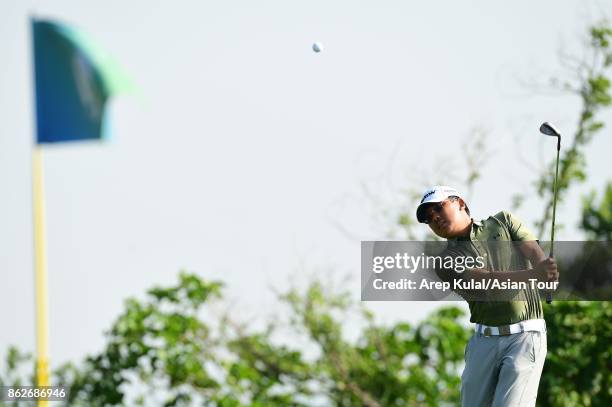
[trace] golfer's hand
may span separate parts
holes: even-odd
[[[557,269],[557,265],[555,259],[549,256],[548,258],[540,262],[536,267],[536,275],[540,281],[558,281],[559,273]]]

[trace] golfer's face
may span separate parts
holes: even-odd
[[[455,237],[460,231],[458,227],[461,215],[461,204],[459,200],[452,201],[447,199],[441,202],[429,205],[426,211],[426,219],[428,219],[428,225],[435,234],[443,238]]]

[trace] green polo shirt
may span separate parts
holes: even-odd
[[[488,270],[509,271],[529,268],[529,264],[526,258],[517,250],[512,250],[511,245],[497,244],[493,242],[515,241],[533,241],[538,240],[529,229],[519,220],[509,212],[503,211],[480,222],[473,221],[471,231],[469,236],[449,240],[449,249],[456,249],[460,246],[462,254],[466,255],[483,257]],[[471,314],[470,322],[494,326],[506,325],[529,319],[543,318],[541,301],[538,290],[526,289],[518,290],[512,301],[468,301]],[[483,242],[492,242],[488,244]]]

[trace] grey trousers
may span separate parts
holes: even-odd
[[[478,407],[491,406],[495,407],[518,406],[535,406],[539,382],[547,351],[546,332],[524,332],[505,336],[485,336],[476,332],[466,345],[465,356],[466,365],[462,376],[461,401],[462,407]]]

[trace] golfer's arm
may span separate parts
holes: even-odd
[[[492,271],[484,269],[471,269],[465,271],[465,278],[477,280],[488,279],[497,279],[505,281],[509,279],[512,281],[526,281],[530,278],[534,278],[534,268],[517,270],[507,271]],[[525,241],[520,243],[519,250],[531,263],[533,267],[548,257],[546,255],[539,245],[537,241]]]
[[[508,280],[517,282],[522,281],[526,281],[530,278],[534,278],[533,269],[529,269],[506,271],[492,271],[484,269],[471,269],[464,272],[464,279],[470,280],[471,279],[478,281],[486,279],[496,279],[504,281]]]
[[[524,256],[528,259],[533,267],[534,267],[541,262],[547,258],[546,254],[542,249],[537,241],[524,241],[519,243],[519,249]]]

